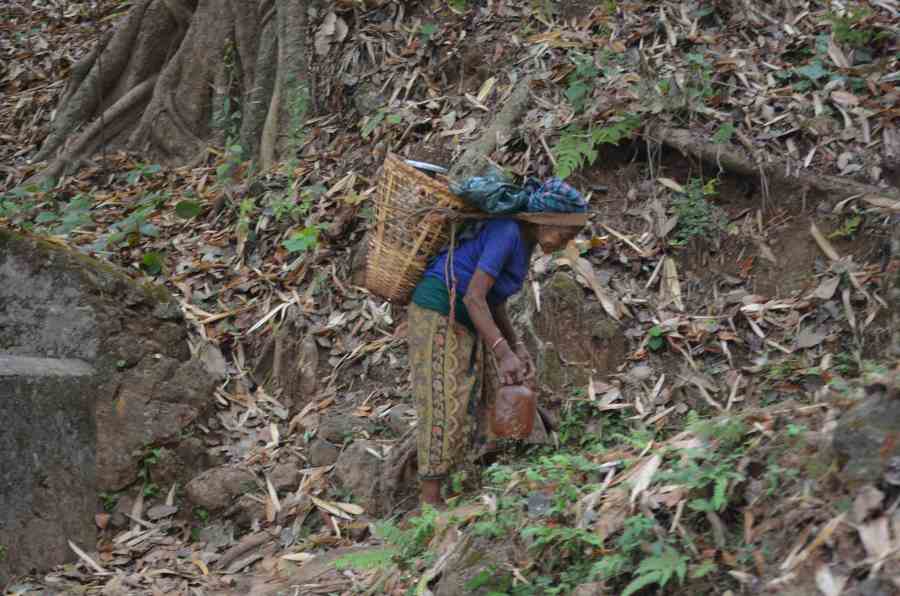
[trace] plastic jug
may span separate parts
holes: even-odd
[[[492,433],[496,438],[524,439],[531,435],[534,425],[534,420],[536,413],[536,399],[535,394],[529,387],[520,385],[508,385],[500,387],[496,397],[490,420]]]

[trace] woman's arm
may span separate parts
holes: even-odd
[[[490,307],[491,313],[496,324],[499,330],[506,339],[511,347],[515,347],[518,342],[517,336],[508,316],[505,303],[501,303]]]
[[[527,372],[524,365],[515,353],[509,340],[498,326],[486,301],[487,294],[493,286],[495,281],[493,277],[479,268],[475,271],[463,300],[471,319],[480,335],[484,340],[489,348],[493,350],[499,361],[499,370],[501,383],[508,385],[521,383],[525,378]]]

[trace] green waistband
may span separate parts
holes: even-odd
[[[411,301],[420,307],[435,311],[449,317],[450,308],[449,291],[442,280],[431,276],[425,276],[416,287]],[[476,329],[463,302],[463,297],[462,293],[457,293],[455,312],[457,322],[463,325],[473,333],[477,334]]]

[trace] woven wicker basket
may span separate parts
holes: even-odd
[[[409,165],[396,155],[388,154],[375,198],[375,227],[371,234],[366,271],[366,288],[385,299],[398,304],[408,304],[413,290],[423,274],[428,261],[449,239],[446,210],[473,211],[464,202],[449,191],[446,178],[439,175],[433,178]],[[444,213],[426,211],[433,208],[442,209]]]

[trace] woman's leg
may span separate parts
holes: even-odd
[[[418,415],[418,459],[421,497],[424,502],[439,506],[443,501],[440,492],[444,480],[452,468],[463,459],[468,446],[467,423],[469,399],[476,382],[471,360],[476,338],[458,324],[450,328],[448,317],[411,304],[409,311],[409,348],[413,389]]]

